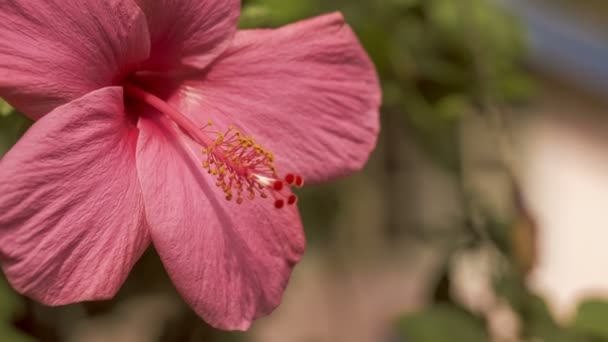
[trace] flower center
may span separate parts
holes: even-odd
[[[256,197],[265,198],[273,198],[275,208],[282,208],[286,205],[294,205],[298,198],[291,191],[291,186],[300,187],[305,183],[300,175],[289,173],[280,178],[274,165],[274,155],[255,142],[252,137],[245,136],[233,127],[229,127],[224,131],[210,131],[214,124],[210,121],[203,127],[198,127],[194,122],[160,98],[132,84],[128,83],[124,85],[125,95],[143,102],[167,116],[181,128],[181,130],[202,146],[203,161],[202,166],[209,174],[215,177],[216,185],[224,192],[226,200],[230,201],[234,198],[238,204],[243,203],[245,197],[253,201]]]

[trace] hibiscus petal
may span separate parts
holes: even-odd
[[[172,280],[184,298],[205,321],[217,328],[243,330],[247,329],[253,319],[270,313],[279,303],[294,264],[299,260],[304,251],[305,241],[299,215],[295,206],[275,209],[271,200],[259,199],[238,204],[225,200],[222,191],[215,187],[213,178],[201,168],[200,147],[195,146],[166,122],[141,119],[139,125],[141,130],[137,158],[138,167],[152,240]]]
[[[5,273],[15,289],[45,304],[57,305],[86,300],[107,299],[114,295],[125,279],[132,266],[149,244],[149,235],[144,225],[143,202],[135,165],[135,147],[138,136],[137,128],[127,119],[122,102],[122,92],[120,88],[105,88],[59,107],[36,122],[24,136],[0,161],[0,262]]]
[[[236,30],[238,18],[240,14],[240,0],[136,0],[146,15],[152,41],[152,58],[149,62],[148,69],[160,69],[164,71],[169,68],[191,67],[201,69],[206,66],[225,50]]]
[[[0,11],[0,83],[0,96],[31,118],[36,119],[58,106],[78,98],[95,89],[111,85],[115,77],[131,64],[145,60],[149,54],[150,40],[144,15],[132,0],[86,0],[72,1],[50,0],[3,0]]]
[[[307,181],[322,181],[348,174],[362,167],[375,145],[379,128],[379,110],[381,94],[376,73],[367,55],[338,12],[290,25],[277,30],[256,30],[239,32],[226,52],[218,58],[202,81],[185,83],[170,101],[202,126],[211,118],[223,128],[232,123],[275,154],[276,164],[282,172],[293,171],[303,174]]]

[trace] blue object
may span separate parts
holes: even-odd
[[[527,0],[501,0],[500,3],[512,11],[521,21],[528,34],[530,59],[534,66],[565,76],[585,87],[590,87],[608,95],[608,37],[602,35],[583,24],[580,18],[569,16],[550,7]]]

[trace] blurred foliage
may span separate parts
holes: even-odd
[[[600,341],[608,341],[608,326],[607,322],[608,312],[608,303],[601,300],[586,300],[579,304],[576,317],[573,326],[574,329],[582,333],[586,333]]]
[[[16,329],[13,323],[19,316],[23,314],[24,308],[24,304],[19,295],[14,292],[4,277],[0,276],[0,340],[14,342],[29,342],[33,340]]]
[[[8,104],[0,99],[0,157],[4,155],[16,142],[19,138],[27,129],[31,124],[31,120],[13,110]]]
[[[13,108],[7,103],[1,100],[0,101],[0,116],[6,116],[12,113],[13,112]]]
[[[309,16],[315,14],[318,10],[317,1],[294,1],[272,0],[244,0],[240,22],[240,27],[245,28],[277,27]]]
[[[458,307],[451,305],[441,304],[423,311],[405,316],[400,323],[400,332],[406,341],[417,341],[432,342],[453,341],[483,342],[488,340],[483,321]]]

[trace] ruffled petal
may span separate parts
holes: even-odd
[[[348,174],[361,168],[375,146],[379,129],[379,108],[382,94],[374,67],[352,32],[338,12],[290,25],[277,30],[256,30],[239,32],[226,52],[219,57],[201,81],[188,81],[169,100],[202,126],[211,118],[221,129],[233,124],[275,154],[277,167],[284,172],[293,171],[303,174],[308,182],[323,181]]]
[[[175,71],[185,68],[191,68],[202,69],[224,51],[236,31],[238,18],[240,14],[240,0],[136,0],[146,15],[152,40],[152,49],[151,58],[144,69],[156,69],[166,72],[171,69]]]
[[[122,102],[122,89],[113,87],[100,90],[57,108],[39,120],[0,161],[0,263],[11,284],[18,291],[48,305],[60,305],[78,301],[106,299],[113,296],[126,278],[132,266],[149,244],[149,235],[144,223],[144,208],[135,165],[135,148],[138,135],[137,128],[127,119]]]
[[[149,54],[150,41],[145,17],[137,5],[131,0],[86,0],[72,1],[50,0],[3,0],[0,9],[0,96],[31,118],[36,119],[58,106],[78,98],[95,89],[112,85],[113,80],[130,65],[145,60]]]
[[[216,328],[232,330],[246,330],[254,319],[269,313],[279,304],[293,267],[304,252],[305,241],[299,215],[295,206],[275,209],[271,200],[261,199],[246,201],[241,205],[225,200],[222,192],[214,184],[214,179],[204,171],[201,165],[200,149],[160,117],[153,120],[140,119],[140,135],[137,158],[138,167],[152,240],[170,276],[181,295],[203,319]]]

